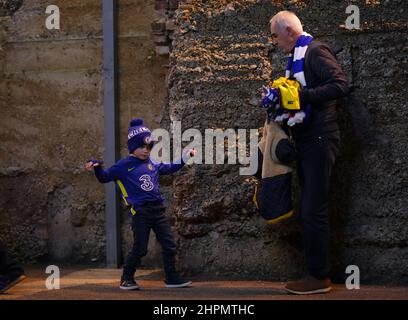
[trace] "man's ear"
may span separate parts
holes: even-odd
[[[287,37],[294,38],[295,33],[293,29],[289,26],[287,26],[286,29],[288,35],[289,36]]]

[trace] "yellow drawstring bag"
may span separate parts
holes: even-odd
[[[293,80],[285,77],[281,77],[269,84],[270,87],[274,88],[278,88],[280,91],[280,99],[281,107],[288,110],[300,110],[299,91],[301,87],[300,83],[296,80]]]

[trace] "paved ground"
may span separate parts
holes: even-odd
[[[162,274],[160,270],[138,270],[137,274],[138,282],[143,290],[126,292],[118,288],[121,269],[105,269],[61,268],[60,290],[48,290],[45,286],[45,282],[49,274],[45,274],[45,268],[34,267],[26,269],[27,279],[4,294],[0,295],[0,300],[42,300],[47,299],[56,300],[71,299],[75,300],[79,299],[96,300],[104,299],[115,300],[188,300],[192,299],[201,300],[296,300],[300,299],[313,300],[408,300],[408,287],[368,286],[362,285],[359,290],[347,290],[344,285],[334,285],[334,289],[330,294],[307,296],[296,296],[286,294],[283,290],[284,283],[264,281],[225,281],[215,280],[207,281],[198,278],[193,280],[193,287],[180,289],[171,289],[165,288],[161,279]]]

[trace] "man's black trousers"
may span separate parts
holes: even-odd
[[[339,150],[340,138],[339,132],[334,132],[329,135],[323,136],[317,136],[306,139],[296,140],[296,144],[298,155],[297,164],[299,180],[301,191],[300,216],[303,225],[304,239],[304,244],[306,263],[309,274],[319,279],[325,278],[330,276],[330,268],[329,245],[330,241],[329,232],[329,191],[332,168]]]

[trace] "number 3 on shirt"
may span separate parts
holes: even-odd
[[[150,191],[153,190],[154,186],[153,182],[151,181],[151,177],[149,175],[145,174],[146,175],[142,175],[139,179],[139,180],[144,182],[143,183],[141,186],[142,189],[146,191]]]

